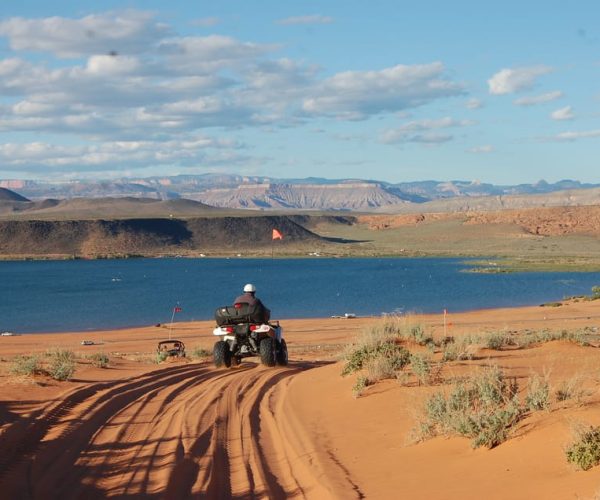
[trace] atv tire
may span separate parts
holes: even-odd
[[[265,338],[261,340],[259,345],[259,349],[261,361],[262,364],[269,367],[272,367],[276,365],[276,356],[275,341],[270,338]]]
[[[224,366],[228,368],[231,366],[231,362],[232,358],[228,343],[224,341],[217,341],[214,345],[213,352],[213,356],[214,364],[216,368],[220,368]]]
[[[279,366],[288,366],[288,355],[287,346],[285,340],[282,338],[278,344],[276,355],[276,364]]]

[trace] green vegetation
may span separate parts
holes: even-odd
[[[154,361],[156,364],[160,364],[160,363],[165,361],[168,357],[168,353],[163,351],[159,352],[157,352],[155,357]]]
[[[565,453],[568,462],[573,464],[585,471],[599,464],[600,462],[600,427],[584,427],[580,426],[576,431],[576,437],[573,443],[570,444]]]
[[[547,410],[550,405],[550,388],[547,376],[543,378],[536,374],[528,380],[527,392],[525,400],[525,405],[528,410],[533,411]]]
[[[365,368],[369,362],[373,363],[377,358],[385,358],[393,371],[400,369],[409,363],[410,359],[410,352],[397,342],[397,336],[390,323],[386,321],[382,324],[378,324],[363,331],[357,343],[349,346],[344,354],[345,364],[342,371],[342,375],[345,376]]]
[[[18,356],[13,360],[9,370],[13,375],[26,376],[32,376],[42,372],[41,368],[40,361],[38,356]]]
[[[202,347],[198,346],[197,346],[192,350],[191,355],[193,359],[201,359],[205,358],[213,356],[212,355],[212,353],[208,350]]]
[[[49,376],[50,376],[56,380],[63,381],[71,379],[75,371],[75,356],[73,352],[68,350],[57,348],[49,350],[46,354],[48,361],[48,365],[46,370]]]
[[[96,353],[89,356],[89,358],[93,366],[100,368],[107,368],[109,365],[109,356],[104,353]]]
[[[471,438],[473,447],[486,446],[490,449],[506,440],[512,427],[517,423],[523,414],[516,394],[518,389],[516,381],[507,382],[503,374],[498,367],[489,367],[464,381],[457,382],[447,396],[440,392],[433,394],[426,403],[424,415],[419,425],[422,438],[440,435],[457,434]]]
[[[370,385],[370,382],[367,376],[359,376],[356,381],[352,389],[353,395],[355,398],[360,397],[368,385]]]

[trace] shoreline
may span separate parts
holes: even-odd
[[[549,322],[566,317],[579,321],[600,320],[600,300],[587,297],[568,298],[541,304],[529,304],[514,306],[505,306],[460,310],[446,310],[448,318],[453,317],[464,318],[502,315],[504,313],[513,320],[522,316],[531,316],[530,320],[522,319],[523,322],[536,322],[542,319]],[[211,332],[216,322],[212,319],[194,319],[172,322],[174,323],[143,324],[83,330],[79,329],[50,331],[16,332],[8,336],[0,336],[0,338],[38,337],[78,335],[117,335],[129,332],[159,332],[172,333],[178,330],[184,330],[209,327]],[[416,312],[412,311],[398,314],[392,313],[385,313],[378,315],[357,315],[347,318],[342,315],[335,315],[324,317],[314,317],[308,316],[280,318],[275,318],[274,321],[280,321],[285,327],[285,323],[308,322],[339,322],[351,324],[357,324],[373,323],[383,320],[387,317],[408,318],[416,321],[422,320],[427,324],[436,323],[436,319],[444,318],[444,309],[438,312]],[[573,309],[582,309],[586,311],[577,316],[573,316]]]

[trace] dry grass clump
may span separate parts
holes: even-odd
[[[75,371],[76,365],[75,358],[75,354],[71,351],[59,348],[54,348],[47,351],[46,355],[47,359],[47,364],[46,371],[50,377],[54,378],[55,380],[64,381],[71,379]]]
[[[47,375],[58,381],[62,381],[69,380],[73,376],[76,367],[75,354],[71,351],[58,348],[54,348],[49,350],[42,356],[35,355],[31,356],[17,356],[13,361],[9,370],[11,374],[15,375],[31,377],[35,375]]]
[[[408,364],[410,356],[409,352],[402,346],[397,343],[395,333],[387,329],[385,324],[378,325],[365,329],[360,336],[355,344],[349,345],[343,356],[345,363],[341,374],[345,376],[367,367],[368,364],[379,358],[387,358],[393,370],[397,370]]]
[[[533,411],[547,410],[550,405],[550,387],[547,374],[543,377],[537,374],[535,374],[528,379],[527,392],[525,399],[525,405],[528,410]]]
[[[565,451],[566,455],[567,461],[575,465],[582,470],[588,470],[600,463],[600,427],[586,426],[580,424],[575,429],[575,438]]]
[[[191,352],[191,357],[194,359],[203,359],[212,356],[212,352],[204,348],[199,346],[195,346],[193,350]]]
[[[423,417],[419,424],[419,434],[421,439],[438,435],[456,434],[471,438],[473,447],[485,446],[491,448],[505,441],[511,429],[520,419],[523,413],[518,400],[517,393],[518,387],[515,381],[508,382],[498,367],[488,367],[466,380],[457,382],[447,396],[442,392],[434,393],[426,403]]]
[[[110,360],[108,355],[107,354],[98,352],[93,354],[88,357],[90,360],[93,366],[99,368],[108,368]]]
[[[570,378],[562,381],[555,391],[554,394],[557,402],[562,402],[570,400],[574,400],[578,404],[580,404],[583,397],[585,396],[586,392],[581,386],[583,381],[583,377],[576,374]]]
[[[23,376],[32,376],[43,372],[41,365],[40,360],[38,356],[31,356],[21,355],[14,358],[9,369],[9,372],[14,375]]]

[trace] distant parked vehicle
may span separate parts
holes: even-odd
[[[182,341],[178,340],[166,340],[158,342],[157,353],[159,354],[163,354],[169,357],[185,357],[185,345]]]

